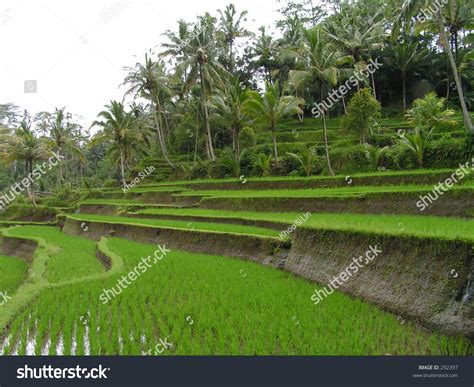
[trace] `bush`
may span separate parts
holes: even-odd
[[[365,172],[370,171],[372,166],[370,162],[366,156],[366,147],[362,144],[346,148],[337,148],[330,151],[330,157],[333,168],[337,173],[360,172]]]
[[[241,149],[253,147],[256,145],[257,141],[257,137],[254,130],[250,127],[245,127],[240,131],[239,135],[240,147]]]
[[[370,131],[370,126],[375,118],[379,118],[381,113],[381,107],[379,102],[373,97],[371,89],[365,88],[355,93],[348,105],[347,111],[348,111],[347,115],[343,117],[342,126],[343,129],[354,131],[358,133],[360,137],[361,143],[365,143],[369,137]]]
[[[443,139],[439,141],[433,142],[427,147],[425,155],[425,166],[431,168],[455,168],[462,164],[464,164],[472,159],[472,146],[470,136],[467,136],[462,139]]]
[[[55,190],[54,195],[49,201],[50,205],[57,207],[70,207],[74,205],[81,200],[81,194],[79,189],[74,187],[70,183],[66,183],[60,186]]]

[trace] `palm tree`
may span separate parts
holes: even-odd
[[[19,127],[14,132],[13,136],[8,137],[6,146],[4,147],[2,157],[8,165],[17,162],[25,162],[25,179],[33,175],[33,170],[34,162],[42,159],[45,157],[45,153],[42,141],[36,136],[31,127],[31,121],[25,110],[25,115]],[[27,189],[28,195],[35,206],[34,187],[28,184]]]
[[[226,6],[225,11],[218,10],[219,16],[220,14],[219,30],[223,36],[223,40],[227,47],[229,61],[228,70],[232,73],[234,66],[234,48],[235,40],[238,38],[252,36],[251,32],[242,27],[242,21],[246,21],[245,17],[248,13],[248,11],[243,11],[237,17],[237,12],[233,3]]]
[[[136,97],[138,96],[147,99],[151,104],[152,116],[155,123],[160,149],[165,160],[171,167],[175,167],[174,163],[170,160],[166,143],[164,131],[164,126],[169,131],[168,121],[164,107],[165,101],[171,97],[173,93],[172,89],[168,85],[168,78],[165,72],[165,68],[163,63],[159,61],[155,61],[146,53],[144,63],[136,63],[134,68],[126,67],[129,73],[125,79],[123,84],[130,85],[130,88],[125,95],[132,94]]]
[[[115,101],[111,101],[109,105],[106,105],[107,110],[101,111],[97,116],[103,120],[93,122],[92,126],[98,126],[102,128],[102,132],[95,136],[92,143],[110,142],[110,146],[109,151],[112,155],[120,164],[121,179],[124,190],[127,185],[125,177],[125,165],[131,158],[134,152],[141,150],[144,139],[144,135],[139,129],[139,123],[133,112],[126,112],[122,103]]]
[[[275,68],[277,68],[277,43],[271,35],[267,34],[265,27],[261,26],[258,30],[262,33],[258,37],[252,49],[253,52],[257,58],[254,65],[256,69],[263,68],[264,78],[267,82],[273,83],[273,75],[272,73]]]
[[[38,126],[46,134],[46,146],[51,150],[55,150],[61,158],[66,152],[81,159],[83,158],[81,150],[77,144],[76,133],[78,125],[70,121],[72,117],[69,113],[65,113],[65,109],[64,107],[60,109],[56,108],[53,114],[47,112],[36,114],[36,119]],[[59,165],[59,171],[57,179],[58,184],[63,181],[63,176],[64,172],[62,162]]]
[[[209,120],[208,97],[216,88],[225,88],[224,79],[227,74],[227,72],[217,59],[218,56],[216,51],[213,20],[209,15],[205,15],[196,26],[192,34],[192,38],[187,44],[185,48],[186,56],[182,62],[176,67],[176,73],[179,78],[184,75],[185,79],[183,87],[185,91],[189,91],[193,85],[198,84],[200,88],[202,103],[204,120],[207,134],[206,149],[208,157],[211,161],[216,161],[216,156],[214,150]]]
[[[337,84],[339,71],[337,66],[342,63],[348,60],[348,56],[342,56],[332,43],[326,41],[320,28],[313,29],[304,31],[304,44],[295,53],[300,61],[301,70],[292,70],[290,73],[290,84],[297,86],[307,84],[312,84],[316,83],[320,93],[321,101],[324,99],[325,91],[327,92],[328,86],[334,86]],[[334,175],[330,160],[329,153],[328,138],[326,122],[326,114],[323,110],[321,116],[323,123],[323,130],[325,142],[325,149],[328,168],[331,175]]]
[[[233,149],[236,153],[237,157],[240,157],[240,146],[239,137],[240,131],[244,125],[245,117],[243,111],[243,106],[247,97],[247,94],[245,88],[240,81],[238,77],[233,77],[227,84],[225,90],[215,94],[212,98],[213,105],[214,105],[232,134],[233,145]]]
[[[327,20],[325,27],[325,31],[327,35],[338,48],[345,54],[353,56],[356,68],[366,68],[366,59],[371,55],[371,51],[381,48],[386,35],[384,29],[384,17],[381,9],[373,10],[371,5],[362,3],[357,6],[350,4],[346,4],[342,6],[340,12]],[[372,90],[376,99],[376,94],[375,81],[372,72],[371,74]]]
[[[316,155],[316,147],[306,147],[298,154],[290,152],[286,153],[300,164],[304,171],[307,177],[311,176],[315,165]]]
[[[415,156],[420,167],[423,167],[424,153],[432,137],[432,132],[439,126],[449,125],[454,126],[457,122],[451,118],[454,114],[453,110],[445,109],[445,98],[437,98],[436,93],[429,93],[422,99],[418,99],[414,101],[412,109],[407,112],[406,117],[411,124],[414,125],[414,134],[400,134],[400,143],[406,146]]]
[[[247,99],[243,105],[245,112],[257,122],[260,122],[270,128],[272,132],[275,161],[278,163],[278,151],[276,137],[276,125],[285,117],[297,114],[302,112],[301,106],[305,104],[303,99],[288,95],[284,96],[277,84],[273,85],[266,81],[265,86],[265,91],[262,96],[258,91],[249,91]]]
[[[436,16],[438,26],[440,34],[440,39],[444,48],[445,52],[447,53],[452,70],[457,89],[463,115],[465,125],[468,132],[474,134],[474,127],[467,108],[461,81],[456,63],[451,49],[449,44],[448,35],[445,28],[445,20],[443,15],[440,9]],[[451,0],[451,5],[454,5],[454,0]]]
[[[429,30],[439,34],[439,39],[442,46],[448,57],[459,98],[466,130],[470,133],[474,133],[474,127],[468,111],[456,62],[452,50],[446,27],[449,20],[453,21],[458,8],[460,7],[470,9],[471,7],[467,1],[463,0],[449,0],[445,7],[437,7],[437,11],[432,20],[429,20],[424,17],[420,17],[421,11],[432,5],[430,0],[406,0],[400,10],[398,19],[393,29],[395,34],[399,32],[397,26],[399,19],[406,19],[416,17],[419,22],[415,27],[416,31]],[[450,32],[457,46],[457,39],[456,37],[460,27],[457,26]]]
[[[390,47],[389,56],[389,60],[392,65],[400,71],[402,80],[402,93],[403,109],[405,112],[407,108],[406,89],[406,81],[407,73],[418,66],[425,58],[427,53],[426,49],[420,49],[419,43],[407,36],[403,41],[394,42]]]

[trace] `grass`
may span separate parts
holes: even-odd
[[[9,295],[13,294],[27,276],[28,266],[26,262],[18,258],[0,255],[0,292],[7,293]],[[2,301],[0,298],[0,302]]]
[[[180,197],[187,196],[202,196],[218,198],[297,198],[339,197],[358,196],[369,194],[399,193],[403,194],[418,193],[426,193],[433,190],[433,185],[400,185],[398,186],[364,186],[346,187],[328,188],[306,189],[290,189],[272,190],[268,189],[260,190],[237,190],[233,191],[225,190],[199,190],[183,192],[175,195]],[[463,185],[459,186],[455,186],[450,190],[459,192],[474,189],[474,183],[470,182]]]
[[[357,231],[393,235],[410,235],[420,237],[426,237],[451,240],[465,240],[474,242],[474,220],[456,218],[427,216],[391,215],[336,214],[330,213],[326,214],[313,214],[302,227],[323,229]],[[291,225],[301,214],[300,213],[258,212],[197,209],[147,209],[136,212],[139,214],[156,216],[163,215],[208,217],[221,218],[235,218],[251,220],[262,220],[279,222]]]
[[[46,277],[49,282],[54,283],[83,277],[106,271],[103,266],[95,256],[96,246],[95,242],[87,239],[74,237],[63,234],[58,228],[39,226],[23,226],[9,231],[10,235],[21,237],[31,237],[42,238],[55,248],[55,253],[47,263]]]
[[[8,333],[9,343],[4,349],[5,354],[25,354],[28,342],[37,354],[44,353],[55,354],[130,355],[155,354],[154,349],[160,338],[169,340],[174,346],[163,355],[402,355],[442,354],[447,352],[459,354],[472,353],[472,348],[462,339],[429,334],[410,323],[404,324],[394,316],[360,300],[336,292],[315,307],[310,299],[315,286],[288,273],[254,263],[218,256],[172,251],[107,304],[103,304],[99,298],[104,289],[115,287],[122,274],[99,281],[45,290],[33,305],[21,313],[13,320]],[[157,247],[114,238],[109,241],[109,248],[122,256],[127,272],[140,262],[142,257],[152,254]]]
[[[164,204],[160,204],[146,203],[135,200],[129,199],[88,199],[83,201],[79,204],[98,205],[110,205],[133,206],[147,206],[145,207],[153,206],[162,207],[163,205]]]
[[[368,172],[350,174],[352,178],[363,177],[383,178],[386,176],[411,176],[415,177],[419,175],[432,175],[447,173],[445,174],[452,173],[454,169],[418,169],[420,170],[400,171]],[[142,184],[135,188],[158,187],[168,187],[179,188],[175,186],[183,185],[190,186],[194,184],[202,184],[213,183],[217,184],[222,183],[242,183],[239,178],[225,178],[223,179],[200,179],[188,180],[166,181]],[[247,181],[251,182],[268,181],[310,181],[341,180],[339,179],[345,180],[347,175],[325,176],[318,175],[316,176],[305,177],[297,176],[279,176],[257,177],[247,177]]]
[[[258,227],[246,226],[240,225],[222,224],[206,222],[192,222],[176,220],[154,219],[147,219],[100,215],[84,214],[72,215],[69,218],[81,221],[103,222],[115,224],[129,224],[142,226],[167,228],[191,231],[197,231],[212,232],[234,234],[251,235],[265,237],[278,237],[278,232],[274,230]]]

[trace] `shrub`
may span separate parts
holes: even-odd
[[[245,127],[240,131],[239,136],[240,146],[243,150],[243,148],[248,148],[253,147],[256,145],[257,141],[257,137],[254,130],[250,127]]]
[[[69,207],[74,205],[81,200],[81,194],[79,189],[72,186],[71,183],[66,183],[55,189],[54,196],[50,200],[50,204],[57,207]]]
[[[298,154],[294,153],[286,153],[298,162],[300,167],[306,176],[311,176],[313,173],[315,168],[316,148],[310,147],[305,149]]]
[[[353,172],[362,172],[371,170],[371,165],[366,156],[366,150],[364,145],[360,144],[355,146],[344,148],[338,148],[330,150],[330,155],[334,170],[340,173]]]
[[[256,156],[254,163],[254,169],[259,176],[266,176],[270,175],[270,172],[272,168],[272,157],[271,155],[267,155],[263,153],[261,153]]]
[[[370,127],[374,119],[379,118],[381,113],[380,103],[373,97],[371,89],[365,88],[355,93],[348,105],[347,111],[348,111],[347,115],[343,117],[342,126],[345,129],[354,131],[359,134],[361,143],[365,143],[370,133]]]

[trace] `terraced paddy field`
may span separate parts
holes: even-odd
[[[109,254],[114,256],[115,265],[122,259],[121,271],[107,277],[100,269],[96,272],[100,279],[79,281],[70,285],[45,286],[40,295],[31,306],[18,313],[8,326],[1,348],[4,354],[123,354],[144,355],[152,353],[160,339],[166,339],[173,346],[162,355],[187,354],[245,354],[249,355],[282,354],[421,354],[454,353],[463,354],[471,350],[466,339],[432,334],[360,300],[336,292],[317,308],[307,301],[314,289],[313,284],[287,273],[251,262],[246,262],[221,256],[196,254],[173,250],[152,266],[119,295],[105,304],[101,300],[104,289],[116,288],[120,275],[133,270],[143,257],[153,254],[157,247],[113,238],[104,243]],[[13,230],[12,235],[29,237],[32,233],[47,233],[52,230],[26,226]],[[85,241],[75,238],[78,245],[69,242],[62,247],[72,255]],[[58,243],[58,238],[45,239],[48,244]],[[60,275],[60,268],[54,268],[53,275]]]
[[[474,325],[472,303],[474,222],[472,218],[474,185],[468,177],[435,200],[422,212],[416,204],[420,197],[433,191],[433,186],[453,174],[451,170],[364,174],[348,177],[234,179],[159,183],[138,186],[125,193],[118,189],[93,190],[73,209],[63,211],[57,220],[57,226],[4,221],[0,243],[0,265],[11,280],[0,285],[14,292],[11,300],[0,307],[0,354],[177,355],[418,355],[426,354],[463,355],[473,354]],[[380,252],[373,261],[367,261],[332,291],[328,291],[331,280],[347,272],[348,267],[370,250]],[[161,339],[173,344],[164,352],[155,351]],[[325,294],[316,304],[314,296]]]

